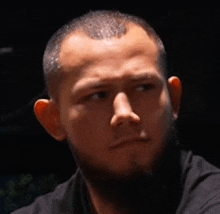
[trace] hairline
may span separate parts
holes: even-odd
[[[53,64],[54,63],[55,64],[55,68],[56,68],[55,72],[59,77],[58,89],[59,88],[62,81],[62,66],[60,60],[60,54],[62,45],[67,38],[76,33],[81,32],[83,33],[90,38],[96,40],[100,40],[116,38],[120,38],[121,36],[125,36],[128,32],[130,30],[128,26],[131,24],[134,25],[141,27],[153,41],[156,45],[158,49],[158,64],[165,63],[163,62],[167,60],[161,58],[166,57],[166,52],[163,43],[160,38],[154,30],[147,22],[143,23],[140,23],[134,20],[124,20],[123,19],[126,30],[122,35],[117,35],[110,38],[97,39],[92,37],[86,30],[83,26],[76,25],[69,29],[67,28],[57,41],[55,39],[55,49],[57,49],[52,51],[56,54]],[[166,68],[164,68],[164,65],[159,65],[160,70],[165,78],[167,78],[167,75]],[[55,92],[50,93],[49,87],[48,89],[47,87],[48,94],[51,98],[55,96]],[[58,30],[58,33],[64,28],[69,25],[67,24],[66,24]],[[46,82],[47,84],[47,79]]]

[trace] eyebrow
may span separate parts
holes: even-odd
[[[83,91],[85,90],[92,89],[94,90],[101,89],[109,87],[109,86],[114,84],[114,80],[113,79],[107,80],[101,80],[91,79],[81,85],[77,86],[75,93],[76,92]],[[131,75],[129,75],[126,77],[128,80],[128,82],[133,83],[142,81],[147,80],[151,80],[156,78],[156,76],[148,73],[144,73],[142,74],[136,74],[135,76]]]
[[[98,81],[100,80],[90,80],[86,83],[83,83],[83,84],[76,87],[75,89],[75,93],[76,93],[88,90],[96,90],[105,88],[108,86],[103,82]]]
[[[131,77],[131,81],[134,82],[138,81],[147,80],[153,79],[157,76],[148,73],[144,73],[142,74],[138,74],[134,76]]]

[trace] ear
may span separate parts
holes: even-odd
[[[52,100],[44,99],[39,99],[41,100],[37,100],[34,106],[34,112],[38,120],[45,129],[52,137],[58,141],[62,141],[66,139],[66,134],[62,127],[60,123],[60,117],[59,112],[56,106]]]
[[[173,117],[175,121],[178,117],[179,110],[180,106],[180,102],[182,93],[182,86],[181,82],[179,78],[175,76],[173,76],[168,79],[168,86],[170,94],[170,97],[173,109]]]

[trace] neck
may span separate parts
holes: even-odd
[[[156,212],[158,205],[154,201],[155,198],[158,204],[160,195],[163,194],[163,189],[158,188],[159,186],[157,185],[157,189],[150,187],[150,185],[146,185],[144,181],[140,181],[138,185],[133,183],[128,184],[109,181],[105,183],[103,183],[101,189],[100,186],[97,188],[88,183],[87,184],[88,192],[94,209],[97,214],[123,214],[146,213],[146,210],[151,210],[152,213],[156,213]]]
[[[167,213],[174,213],[177,206],[179,202],[180,196],[180,179],[179,152],[173,152],[173,150],[165,155],[163,159],[163,163],[158,170],[153,173],[149,175],[139,177],[135,179],[129,180],[121,180],[101,179],[95,182],[85,179],[87,187],[91,202],[93,206],[95,213],[100,214],[121,214],[146,213],[147,210],[150,213]]]
[[[97,214],[120,214],[127,213],[123,211],[122,207],[120,207],[120,211],[118,208],[116,204],[111,201],[113,200],[106,200],[106,197],[104,197],[95,189],[89,184],[87,184],[87,186],[89,193],[91,202],[93,206],[93,212]]]

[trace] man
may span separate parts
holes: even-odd
[[[44,73],[50,99],[41,99],[36,102],[34,109],[36,116],[44,128],[58,141],[67,140],[69,146],[78,165],[78,171],[68,181],[58,186],[55,191],[39,198],[31,205],[18,210],[13,214],[26,213],[85,213],[110,214],[127,213],[220,213],[220,170],[209,164],[202,158],[179,148],[175,133],[175,122],[178,116],[181,94],[181,81],[174,76],[167,79],[166,54],[163,44],[159,37],[145,21],[136,17],[111,11],[98,11],[89,13],[72,21],[60,29],[50,40],[44,53]]]

